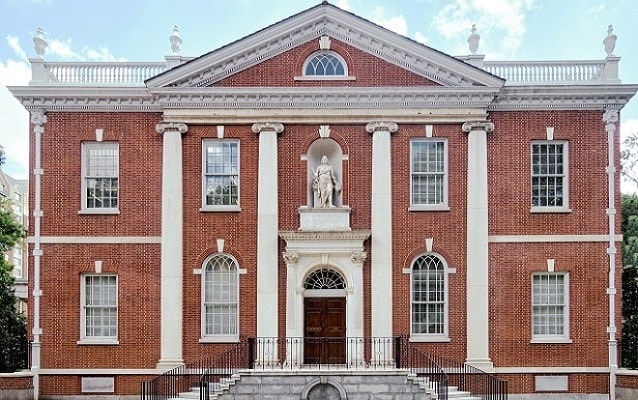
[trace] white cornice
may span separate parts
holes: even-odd
[[[407,108],[430,108],[471,107],[485,108],[491,103],[498,92],[498,88],[471,87],[450,87],[425,86],[421,87],[323,88],[250,87],[234,88],[164,88],[150,90],[164,109],[193,108],[247,108],[251,109],[260,108],[274,109],[281,108],[342,108],[353,109],[402,107]]]
[[[507,86],[502,88],[494,103],[489,106],[488,111],[533,110],[602,110],[609,107],[620,109],[632,98],[638,89],[638,85],[566,85],[564,86]]]
[[[175,115],[186,115],[194,121],[200,116],[206,118],[216,114],[225,118],[235,115],[241,118],[249,112],[261,116],[289,115],[294,118],[303,117],[304,112],[312,119],[330,114],[332,109],[334,115],[368,115],[401,110],[397,115],[405,115],[409,119],[433,116],[439,118],[449,112],[453,118],[456,113],[467,110],[474,110],[473,114],[498,111],[527,110],[603,110],[609,108],[620,109],[635,95],[638,85],[569,85],[571,86],[457,87],[425,86],[421,87],[311,88],[266,87],[236,88],[218,87],[196,88],[140,88],[123,87],[40,86],[8,87],[27,110],[41,109],[46,112],[61,111],[136,112],[162,112],[170,119]]]
[[[18,87],[14,86],[8,88],[27,110],[42,109],[47,112],[60,111],[80,111],[119,112],[136,112],[143,111],[162,112],[161,107],[155,101],[146,87],[133,88],[129,87],[108,87],[54,86],[30,86]]]
[[[369,21],[329,4],[321,4],[277,23],[239,40],[145,81],[149,87],[175,86],[184,87],[199,87],[208,86],[220,80],[253,66],[302,44],[325,35],[332,37],[378,57],[383,60],[415,73],[444,86],[503,86],[504,80],[448,55],[388,30]]]

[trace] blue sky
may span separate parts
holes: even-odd
[[[28,115],[4,86],[27,85],[31,75],[28,58],[35,56],[32,39],[39,26],[43,28],[49,45],[45,58],[52,61],[162,61],[171,51],[168,39],[174,25],[178,24],[183,41],[181,55],[198,56],[241,38],[296,13],[321,3],[317,0],[182,0],[174,2],[151,0],[0,0],[0,144],[6,148],[7,160],[4,171],[17,178],[26,178],[28,168]],[[473,23],[481,37],[479,52],[488,60],[602,60],[606,56],[602,42],[611,23],[618,38],[614,54],[620,56],[620,77],[623,83],[638,84],[638,25],[635,20],[638,15],[638,3],[634,0],[330,0],[333,4],[450,55],[468,55],[467,39]],[[634,98],[621,113],[623,135],[638,131],[638,98]]]

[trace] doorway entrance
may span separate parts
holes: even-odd
[[[304,299],[304,364],[345,364],[346,360],[346,297],[309,297]]]

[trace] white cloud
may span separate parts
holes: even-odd
[[[64,41],[57,39],[49,39],[48,42],[47,55],[52,54],[58,56],[63,59],[67,60],[82,61],[86,61],[86,59],[80,54],[72,50],[71,44],[72,42],[70,38]]]
[[[0,145],[4,146],[6,153],[6,163],[2,167],[5,172],[16,179],[26,179],[28,175],[29,149],[28,144],[29,122],[29,114],[5,86],[20,86],[27,85],[31,76],[30,67],[28,63],[21,61],[9,60],[5,63],[0,60],[0,125],[2,129],[0,133]]]
[[[373,12],[373,15],[371,19],[373,22],[386,28],[399,34],[406,36],[408,31],[407,23],[406,19],[403,15],[387,17],[382,7],[376,7]]]
[[[350,11],[351,9],[351,7],[349,3],[349,0],[338,0],[333,4],[336,6],[342,9]]]
[[[13,36],[9,35],[6,38],[7,42],[9,46],[19,58],[26,62],[28,61],[28,57],[26,53],[21,47],[19,43],[19,40],[17,36]]]
[[[419,42],[423,44],[427,44],[428,42],[428,38],[422,33],[418,31],[417,31],[414,36],[414,39]]]
[[[491,42],[490,49],[499,49],[500,54],[496,57],[509,57],[517,51],[520,46],[522,37],[525,32],[525,22],[526,12],[532,8],[535,0],[455,0],[443,8],[433,19],[433,25],[438,32],[446,38],[463,44],[452,50],[458,54],[468,54],[469,50],[466,44],[466,39],[471,32],[472,24],[476,24],[477,31],[482,37],[479,53],[485,51],[483,44],[487,41]]]

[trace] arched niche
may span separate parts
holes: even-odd
[[[332,168],[340,185],[343,181],[343,153],[341,148],[337,142],[330,138],[319,138],[310,145],[307,152],[307,205],[310,207],[317,207],[319,204],[319,197],[313,186],[316,171],[321,162],[323,156],[327,157],[329,163]],[[335,207],[343,207],[343,189],[338,191],[334,190],[332,201]]]

